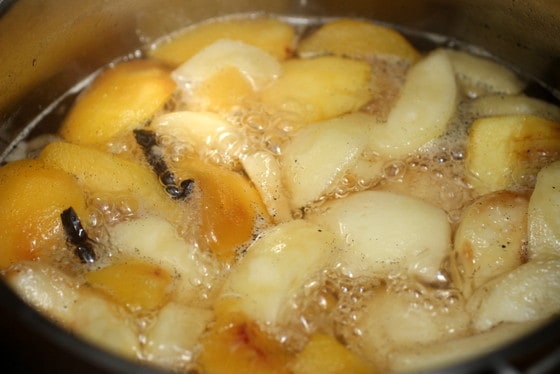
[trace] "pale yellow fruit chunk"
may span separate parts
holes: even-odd
[[[220,112],[228,111],[233,105],[242,103],[244,99],[265,87],[280,75],[282,70],[281,65],[276,58],[263,50],[248,44],[238,41],[226,39],[221,39],[206,47],[174,70],[172,76],[180,88],[183,96],[183,101],[187,103],[187,108],[191,110],[202,111],[210,110]]]
[[[258,90],[267,85],[270,81],[278,76],[281,72],[281,64],[273,56],[258,48],[238,41],[222,39],[215,42],[202,50],[173,71],[172,76],[182,89],[187,90],[191,90],[199,84],[227,67],[234,67],[250,82],[253,89]]]
[[[395,160],[392,162],[376,162],[383,167],[382,171],[384,178],[374,189],[399,193],[419,198],[443,209],[451,216],[454,221],[460,218],[456,215],[460,214],[465,205],[471,202],[476,195],[470,186],[461,179],[456,178],[456,171],[452,168],[438,168],[437,172],[433,169],[429,168],[425,168],[425,161],[407,164],[404,160]]]
[[[258,18],[247,19],[223,19],[197,25],[173,37],[167,42],[157,45],[155,49],[149,51],[149,56],[163,61],[171,66],[177,66],[188,60],[202,49],[220,39],[229,39],[239,41],[260,48],[280,60],[284,59],[291,55],[295,34],[294,29],[289,25],[281,21],[270,18]]]
[[[120,133],[142,125],[152,117],[170,98],[176,86],[170,75],[170,70],[153,61],[141,60],[119,63],[114,67],[102,72],[79,98],[62,125],[59,132],[62,137],[69,142],[77,144],[103,145]]]
[[[221,300],[235,300],[240,311],[259,323],[277,323],[288,306],[290,301],[297,293],[302,291],[304,284],[323,269],[331,258],[336,249],[337,238],[326,230],[322,230],[316,225],[300,220],[294,220],[274,227],[266,231],[248,248],[245,256],[232,271],[223,288],[220,296]]]
[[[403,157],[443,134],[447,129],[448,124],[455,112],[458,96],[458,92],[454,74],[447,55],[442,50],[436,50],[425,57],[413,66],[408,71],[404,85],[397,101],[391,110],[386,122],[373,127],[370,136],[370,147],[380,155],[395,158]]]
[[[247,142],[246,137],[243,133],[240,128],[229,123],[216,113],[208,112],[186,111],[176,111],[156,117],[149,126],[159,136],[164,136],[171,137],[177,144],[188,145],[190,150],[199,154],[202,159],[211,154],[219,153],[224,161],[235,162],[241,154]]]
[[[318,200],[327,192],[333,189],[345,173],[355,165],[368,144],[368,133],[373,117],[360,113],[355,113],[329,120],[308,125],[297,131],[285,146],[281,156],[282,174],[284,185],[287,189],[292,209],[297,209]]]
[[[129,359],[135,359],[141,347],[138,337],[139,335],[139,328],[132,317],[125,312],[122,308],[105,297],[92,293],[84,294],[73,306],[74,319],[68,327],[68,329],[88,341],[104,349]]]
[[[550,165],[545,167],[538,173],[535,188],[531,196],[529,204],[528,222],[529,228],[529,257],[533,259],[541,257],[560,257],[560,160]]]
[[[145,259],[159,265],[175,278],[173,285],[173,299],[188,303],[199,297],[203,298],[201,288],[200,279],[205,279],[209,282],[214,281],[210,274],[216,274],[219,266],[218,261],[211,261],[205,253],[199,250],[194,242],[189,242],[180,236],[176,227],[163,218],[155,216],[148,216],[122,222],[108,228],[112,244],[123,254],[130,257],[134,256]]]
[[[474,290],[492,279],[521,265],[526,259],[527,218],[528,202],[528,196],[506,191],[501,191],[491,194],[487,194],[476,200],[464,211],[454,237],[454,252],[451,257],[451,261],[458,273],[456,284],[461,285],[464,294],[468,297]]]
[[[469,111],[476,117],[488,117],[514,115],[532,115],[553,121],[560,122],[560,107],[542,100],[520,94],[516,95],[497,94],[480,97],[470,102],[468,106]]]
[[[150,169],[139,164],[99,150],[69,143],[61,142],[54,142],[44,148],[39,157],[48,166],[62,170],[74,176],[83,188],[94,194],[100,194],[115,202],[124,200],[137,213],[147,210],[152,211],[156,214],[167,214],[172,215],[177,209],[174,202],[168,197],[156,176]]]
[[[85,274],[85,279],[89,285],[105,293],[118,303],[133,310],[148,310],[155,309],[161,306],[169,299],[172,282],[172,277],[166,270],[157,265],[148,262],[134,261],[126,261],[128,262],[115,263],[103,268],[91,271]]]
[[[345,243],[346,250],[340,252],[337,258],[344,273],[351,277],[374,276],[386,277],[392,274],[413,275],[429,282],[437,282],[439,271],[451,245],[451,229],[445,211],[414,197],[383,191],[366,191],[356,193],[343,199],[332,200],[322,205],[318,213],[310,214],[305,218],[334,233]]]
[[[331,56],[308,59],[291,59],[283,64],[283,74],[262,92],[261,99],[267,108],[274,113],[286,113],[292,117],[296,127],[308,123],[329,119],[345,113],[355,111],[368,102],[372,95],[368,85],[370,80],[371,68],[366,62]]]
[[[560,258],[543,260],[539,259],[532,260],[497,278],[477,290],[469,299],[467,305],[468,310],[473,315],[472,326],[479,331],[485,331],[503,322],[520,322],[540,320],[558,315],[560,309]]]
[[[188,307],[174,302],[170,302],[162,308],[158,314],[154,324],[147,329],[146,334],[146,343],[144,347],[144,351],[147,355],[150,361],[165,367],[180,367],[190,362],[195,351],[198,341],[202,335],[213,316],[212,311],[205,309],[194,307]]]
[[[283,186],[281,174],[281,169],[278,159],[272,154],[265,151],[261,151],[244,156],[241,160],[244,169],[255,187],[259,192],[264,204],[266,205],[269,215],[273,218],[276,223],[285,222],[292,219],[289,201],[287,197]]]
[[[176,273],[182,278],[189,279],[190,276],[200,276],[197,271],[196,262],[194,256],[196,249],[194,244],[187,243],[184,239],[180,237],[175,227],[163,218],[155,216],[149,216],[136,219],[120,222],[108,229],[111,237],[111,242],[118,247],[120,252],[128,256],[138,256],[145,258],[166,268],[169,273]]]
[[[69,174],[38,160],[28,159],[10,163],[0,168],[0,240],[2,244],[0,251],[0,269],[19,261],[35,259],[41,256],[44,251],[57,244],[64,244],[66,236],[62,224],[60,216],[63,211],[71,207],[77,212],[79,218],[83,220],[83,225],[87,226],[87,213],[84,195],[78,182]]]
[[[354,353],[345,347],[332,336],[324,334],[314,334],[304,348],[289,365],[294,374],[313,374],[317,373],[334,374],[355,373],[372,374],[376,372],[371,365],[366,362]]]
[[[46,261],[21,261],[10,267],[4,274],[4,280],[26,301],[58,322],[64,324],[68,324],[73,320],[74,316],[73,308],[75,304],[82,295],[79,288],[79,284],[76,279],[64,273]]]
[[[397,31],[365,21],[346,19],[340,19],[325,24],[311,35],[300,42],[297,48],[297,53],[301,56],[312,56],[328,54],[332,54],[361,59],[396,57],[412,63],[419,59],[420,53]]]
[[[366,301],[365,307],[360,311],[356,323],[362,334],[359,338],[361,348],[360,353],[372,358],[381,365],[391,367],[392,353],[401,349],[412,349],[462,336],[468,332],[470,318],[464,307],[464,303],[460,300],[445,300],[432,291],[404,287],[397,292],[382,287],[375,291]]]
[[[505,346],[540,326],[544,321],[540,320],[521,323],[507,323],[501,324],[490,330],[477,334],[460,337],[424,345],[416,345],[402,349],[398,349],[390,354],[390,362],[389,369],[393,372],[406,372],[417,373],[418,371],[427,372],[437,369],[444,368],[459,362],[473,359]]]
[[[490,117],[477,120],[471,125],[467,146],[466,166],[468,171],[467,176],[468,180],[479,193],[486,193],[503,189],[530,188],[534,186],[537,173],[544,166],[560,157],[560,124],[530,115],[510,115],[512,116]]]
[[[493,93],[518,94],[524,89],[525,83],[510,69],[498,63],[487,58],[481,57],[462,51],[447,49],[445,51],[449,58],[463,90],[469,97],[477,97],[484,94]]]
[[[10,268],[6,274],[6,280],[26,301],[77,335],[103,348],[132,359],[139,350],[138,332],[137,328],[127,317],[123,310],[110,300],[94,291],[80,285],[76,280],[45,261],[23,261]]]

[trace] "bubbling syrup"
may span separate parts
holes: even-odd
[[[414,296],[410,308],[420,307],[444,314],[451,305],[462,301],[462,295],[452,284],[447,273],[448,269],[443,268],[437,283],[430,284],[396,273],[385,279],[373,277],[352,278],[340,271],[340,264],[334,263],[320,274],[316,275],[290,302],[278,328],[272,329],[278,340],[296,352],[302,349],[309,335],[318,331],[329,333],[352,349],[357,349],[356,338],[363,334],[356,322],[364,307],[364,301],[372,297],[380,287],[391,293],[407,293]],[[295,219],[320,210],[323,204],[333,199],[340,199],[358,191],[379,190],[401,192],[418,197],[443,209],[452,225],[457,225],[464,208],[477,196],[465,178],[465,151],[469,127],[474,115],[465,108],[471,99],[467,93],[458,105],[458,113],[445,134],[424,146],[416,153],[404,159],[386,161],[382,168],[382,172],[371,178],[361,178],[351,171],[344,175],[334,190],[320,197],[315,203],[301,211],[292,212]],[[236,131],[225,130],[198,148],[169,136],[161,136],[159,140],[170,163],[181,163],[184,158],[195,154],[205,162],[242,172],[239,160],[246,155],[264,151],[280,159],[285,144],[290,140],[297,128],[294,117],[288,112],[280,112],[272,115],[263,107],[252,101],[237,106],[226,114],[225,119],[234,126]],[[120,257],[118,249],[111,247],[111,238],[107,233],[114,224],[135,219],[135,202],[112,195],[110,199],[98,195],[89,199],[88,205],[93,207],[93,231],[89,234],[96,242],[106,243],[101,258],[112,259]],[[370,60],[373,70],[375,93],[372,100],[361,109],[370,114],[380,121],[385,120],[402,87],[408,66],[404,64]],[[199,272],[192,280],[198,293],[196,299],[203,305],[210,305],[215,293],[230,271],[228,266],[218,267],[207,254],[193,256]],[[138,313],[135,320],[141,332],[138,337],[141,348],[149,343],[144,331],[155,322],[157,310],[146,314]],[[300,38],[327,20],[312,18],[286,18],[300,33]],[[127,137],[115,140],[109,147],[114,154],[126,154],[141,160],[143,155],[131,153],[131,139]],[[190,204],[196,204],[196,195],[193,203],[185,202],[185,216],[178,219],[183,222],[180,235],[188,240],[193,233],[189,229],[198,217],[189,216]],[[453,41],[431,35],[414,34],[415,39],[423,38],[423,44],[431,47],[452,45]],[[75,270],[74,260],[67,253],[54,259],[62,268],[80,276]],[[175,95],[162,111],[171,113],[187,107],[180,95]],[[197,352],[188,352],[173,369],[187,370],[196,367],[192,361]],[[375,162],[381,157],[373,153],[363,153],[360,158],[366,162]],[[264,224],[257,224],[253,235],[256,239],[265,228]],[[37,130],[31,133],[31,139],[40,131],[41,124],[38,120]],[[36,150],[33,146],[25,157],[32,157]],[[140,358],[151,361],[151,357],[140,354]]]

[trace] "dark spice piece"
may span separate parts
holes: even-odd
[[[195,182],[191,179],[184,180],[178,185],[175,179],[175,175],[170,171],[158,148],[157,134],[152,131],[143,129],[135,129],[133,131],[136,141],[141,147],[148,163],[149,163],[153,170],[158,176],[166,191],[172,198],[177,200],[184,199],[191,193]]]
[[[74,252],[82,263],[92,263],[96,261],[96,255],[91,241],[82,225],[80,220],[75,211],[72,207],[70,207],[61,213],[61,221],[69,243],[76,247],[75,248]]]

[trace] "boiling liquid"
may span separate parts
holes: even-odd
[[[383,287],[389,292],[412,292],[420,305],[428,306],[436,313],[442,312],[462,298],[451,282],[444,267],[439,283],[430,285],[401,274],[393,274],[389,279],[367,278],[350,278],[342,274],[338,264],[334,264],[316,277],[292,300],[282,321],[282,329],[274,331],[279,341],[284,342],[292,352],[302,350],[308,335],[316,331],[326,331],[352,347],[357,346],[355,339],[363,335],[356,323],[365,301]],[[294,212],[294,217],[303,217],[320,208],[324,202],[368,189],[400,192],[420,198],[438,206],[447,212],[450,221],[454,226],[458,223],[463,209],[477,196],[466,181],[464,159],[468,129],[473,120],[473,114],[464,108],[470,100],[468,96],[462,96],[458,112],[447,133],[405,159],[388,161],[381,174],[369,179],[362,179],[351,173],[345,176],[334,191],[321,197],[318,202],[300,212]],[[249,102],[229,112],[226,119],[239,129],[240,133],[221,132],[214,140],[217,147],[227,152],[219,152],[211,145],[198,149],[169,137],[161,137],[160,145],[166,152],[171,163],[180,163],[186,155],[196,154],[205,161],[238,171],[242,169],[237,160],[244,155],[265,151],[277,157],[281,156],[284,144],[290,139],[296,127],[290,113],[278,113],[273,116],[257,104]],[[130,201],[124,199],[119,203],[107,203],[101,195],[90,198],[89,205],[96,207],[93,218],[94,230],[89,234],[96,242],[105,243],[101,256],[107,261],[119,257],[118,251],[111,247],[107,228],[116,223],[136,218]],[[382,89],[363,110],[381,120],[386,118],[403,84],[407,66],[372,60],[374,74],[383,73],[377,83]],[[201,272],[197,279],[198,299],[202,305],[207,304],[228,274],[229,267],[218,267],[203,255],[196,258]],[[419,42],[426,50],[440,46],[456,46],[456,42],[439,36],[415,34],[406,35]],[[301,35],[305,35],[326,20],[309,18],[288,18]],[[53,254],[53,260],[66,270],[80,277],[80,272],[73,268],[76,259]],[[116,154],[130,151],[131,145],[127,139],[117,139],[111,145],[111,150]],[[141,331],[152,324],[157,313],[137,314],[137,323]],[[31,140],[41,133],[50,114],[45,113],[45,121],[37,120],[29,136]],[[178,95],[165,109],[170,112],[183,109],[185,104]],[[54,113],[62,113],[70,107],[66,100],[61,100],[61,106],[50,109]],[[186,204],[184,222],[196,221],[197,217],[188,216],[189,208]],[[183,369],[191,367],[190,356],[177,367]],[[362,160],[375,160],[380,156],[364,153]],[[142,332],[138,337],[142,347],[146,342],[146,337]],[[186,230],[181,234],[189,241],[190,232]],[[32,156],[37,150],[29,148],[27,156]],[[142,155],[137,155],[139,161],[143,162]]]

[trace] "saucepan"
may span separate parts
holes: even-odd
[[[463,43],[476,46],[534,81],[540,92],[547,92],[551,100],[560,100],[560,3],[556,0],[394,0],[389,2],[382,0],[126,0],[109,1],[88,0],[0,0],[0,153],[6,153],[34,129],[35,120],[54,101],[80,81],[101,67],[122,56],[133,55],[144,46],[171,32],[208,18],[241,13],[266,13],[289,16],[338,17],[361,17],[396,26],[405,33],[427,33],[448,44]],[[14,367],[22,371],[143,373],[156,371],[124,360],[78,339],[54,324],[26,304],[6,284],[0,283],[0,352],[4,368]],[[560,370],[560,319],[556,319],[523,339],[484,356],[442,371],[457,373],[511,373],[529,371],[540,373]],[[49,127],[49,121],[42,121],[41,126]]]

